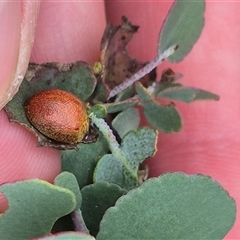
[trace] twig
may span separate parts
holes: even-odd
[[[89,114],[89,118],[91,118],[92,122],[93,123],[94,123],[103,134],[106,139],[107,139],[110,149],[112,153],[113,154],[117,156],[121,155],[121,151],[119,145],[119,144],[116,139],[112,131],[109,126],[105,121],[105,120],[101,118],[97,118],[95,114],[93,112]]]
[[[177,48],[177,45],[175,45],[169,48],[161,54],[159,55],[145,66],[132,76],[131,77],[126,79],[123,83],[117,86],[110,91],[108,98],[108,100],[119,93],[124,90],[138,80],[150,72],[156,67],[165,59],[174,53]]]
[[[128,160],[127,160],[125,155],[123,154],[119,144],[116,139],[112,131],[108,125],[105,121],[105,120],[101,118],[97,118],[95,114],[93,112],[89,114],[89,118],[91,119],[93,124],[95,124],[102,133],[108,142],[110,150],[111,150],[112,154],[118,158],[122,163],[125,168],[129,173],[131,176],[135,177],[135,175],[129,164]]]

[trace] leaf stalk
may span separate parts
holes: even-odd
[[[112,89],[110,92],[107,100],[108,100],[124,90],[135,82],[143,77],[150,72],[159,65],[167,58],[174,53],[177,48],[177,45],[173,45],[161,54],[151,61],[136,73],[129,78],[128,78],[121,84]]]

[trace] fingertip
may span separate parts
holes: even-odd
[[[22,81],[29,62],[30,54],[33,42],[35,26],[35,24],[38,14],[39,2],[26,0],[27,1],[21,1],[13,2],[9,1],[0,3],[0,15],[1,19],[0,28],[0,32],[4,33],[0,39],[0,50],[1,54],[0,63],[1,70],[0,83],[0,109],[8,102],[17,91]]]
[[[10,123],[7,118],[5,111],[0,111],[0,133],[1,131],[0,140],[0,164],[2,169],[0,177],[0,184],[2,183],[34,178],[37,178],[52,182],[57,174],[60,173],[61,169],[60,152],[54,149],[45,147],[36,147],[36,138],[33,134],[23,127],[15,123]]]
[[[2,110],[0,113],[0,164],[1,168],[0,181],[0,185],[6,183],[29,179],[40,179],[45,180],[49,182],[53,182],[54,178],[60,173],[61,167],[60,152],[54,149],[45,147],[36,147],[36,137],[30,132],[22,126],[15,123],[10,123],[5,112]],[[6,199],[4,195],[0,193],[0,212],[4,211],[8,208],[8,204]]]
[[[100,57],[100,43],[103,32],[106,25],[104,6],[104,1],[84,1],[80,3],[78,2],[63,2],[59,3],[48,1],[44,1],[41,3],[37,25],[35,39],[31,57],[31,61],[39,63],[46,62],[60,62],[64,63],[69,62],[73,62],[81,60],[91,64],[95,61],[98,61]]]

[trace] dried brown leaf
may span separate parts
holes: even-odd
[[[101,61],[103,68],[103,82],[107,84],[110,89],[111,89],[120,84],[127,78],[131,77],[135,73],[145,66],[148,63],[137,61],[129,56],[126,50],[127,45],[137,31],[139,27],[131,24],[127,18],[123,16],[121,25],[116,27],[110,24],[106,28],[102,39],[101,46]],[[156,73],[155,68],[153,71],[141,78],[141,82],[146,86],[147,86],[149,82],[156,80]]]

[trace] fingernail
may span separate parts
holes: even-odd
[[[29,60],[33,42],[34,32],[39,6],[39,2],[31,1],[16,1],[12,2],[0,2],[0,32],[2,33],[0,39],[0,67],[1,71],[0,78],[0,109],[9,101],[18,90],[28,65]]]

